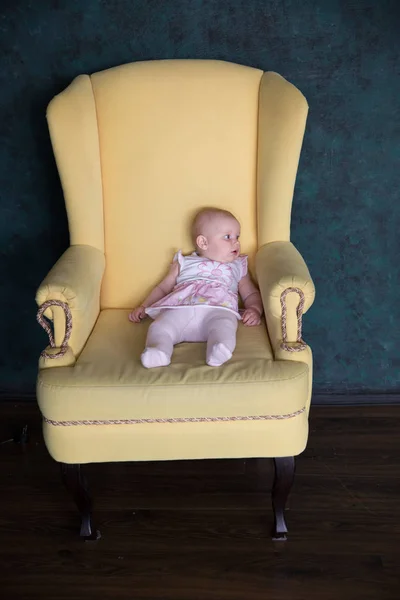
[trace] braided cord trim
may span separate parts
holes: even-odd
[[[66,318],[66,326],[65,335],[59,351],[54,354],[49,354],[45,349],[41,353],[42,357],[50,359],[58,359],[65,355],[68,348],[68,342],[70,338],[72,327],[72,315],[68,304],[59,300],[48,300],[41,305],[37,313],[37,321],[48,334],[51,348],[56,348],[56,347],[52,330],[48,322],[44,316],[44,312],[51,306],[60,306],[64,311]]]
[[[280,299],[282,314],[281,324],[282,330],[282,338],[281,349],[291,352],[300,352],[306,349],[307,345],[302,338],[302,317],[304,308],[305,298],[303,291],[299,288],[295,287],[289,287],[282,292]],[[296,346],[289,345],[287,339],[287,315],[286,296],[293,292],[298,294],[300,298],[296,311],[297,317],[297,333]]]
[[[305,412],[305,406],[304,408],[291,413],[279,415],[234,416],[214,417],[199,417],[177,418],[142,419],[123,419],[101,420],[56,421],[44,417],[44,421],[49,425],[66,427],[73,426],[121,425],[159,424],[170,423],[168,424],[179,423],[192,423],[215,422],[248,421],[280,420],[291,419]]]

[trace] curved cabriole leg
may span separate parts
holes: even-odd
[[[274,458],[275,474],[272,492],[272,502],[274,513],[274,519],[273,540],[282,541],[286,540],[287,528],[284,515],[286,502],[290,492],[294,478],[295,464],[294,457],[282,457],[280,458]]]
[[[69,492],[72,496],[81,516],[81,525],[80,536],[84,538],[87,541],[93,541],[100,538],[100,532],[93,527],[91,519],[92,505],[91,499],[88,492],[86,481],[81,471],[81,464],[69,464],[61,463],[61,471],[63,482]]]

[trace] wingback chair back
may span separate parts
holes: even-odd
[[[136,305],[163,275],[176,250],[191,251],[190,221],[196,210],[206,205],[228,209],[238,217],[242,226],[242,252],[249,254],[251,268],[254,273],[254,255],[259,247],[271,241],[286,241],[290,239],[290,216],[293,191],[307,113],[307,103],[301,93],[277,74],[221,61],[193,60],[167,60],[128,64],[91,75],[81,75],[63,92],[54,98],[48,107],[48,122],[67,207],[71,244],[89,245],[105,252],[106,266],[101,289],[101,308],[128,308]]]

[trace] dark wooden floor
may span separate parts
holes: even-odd
[[[261,599],[284,600],[387,600],[400,598],[400,437],[400,407],[316,407],[312,409],[309,449],[297,460],[297,473],[287,515],[289,538],[287,542],[272,542],[269,536],[271,522],[270,493],[272,470],[268,460],[247,460],[101,465],[88,466],[87,471],[96,503],[96,520],[103,538],[95,543],[83,543],[77,535],[78,517],[60,482],[58,467],[47,455],[41,436],[40,418],[35,406],[27,404],[0,405],[0,442],[11,438],[13,426],[28,425],[29,441],[24,448],[12,442],[1,444],[0,515],[0,589],[2,598],[25,599],[157,599],[180,600],[214,599],[245,600]]]

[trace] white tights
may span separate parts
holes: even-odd
[[[236,333],[238,325],[238,318],[229,311],[218,308],[197,306],[174,309],[165,309],[158,315],[149,328],[147,336],[145,349],[141,356],[141,361],[144,367],[149,368],[170,365],[174,345],[183,342],[207,342],[206,361],[209,366],[220,366],[231,358],[236,345]]]

